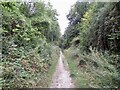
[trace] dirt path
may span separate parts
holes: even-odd
[[[67,61],[65,61],[65,59],[61,51],[60,50],[60,55],[58,63],[56,68],[56,72],[54,74],[52,83],[50,87],[51,88],[73,88],[74,86],[74,85],[70,76],[70,73],[69,73]]]

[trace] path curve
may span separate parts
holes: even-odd
[[[70,73],[68,67],[67,61],[65,61],[64,55],[63,55],[61,51],[60,50],[60,55],[59,60],[57,65],[56,70],[53,76],[52,84],[51,84],[50,88],[74,88],[74,85],[70,76]]]

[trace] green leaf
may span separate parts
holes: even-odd
[[[15,32],[19,30],[20,29],[15,28],[17,29],[12,29],[13,32]]]
[[[29,38],[23,38],[27,41],[29,41],[31,39]]]
[[[4,32],[5,32],[1,27],[0,30],[0,34]]]

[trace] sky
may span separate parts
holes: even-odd
[[[60,24],[61,34],[64,34],[65,29],[68,25],[68,21],[69,22],[66,17],[66,16],[69,12],[72,5],[76,3],[77,0],[43,0],[46,2],[50,1],[51,5],[53,5],[53,8],[56,9],[58,14],[59,14],[58,18],[59,26]]]

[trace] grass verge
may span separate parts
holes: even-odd
[[[87,83],[89,82],[87,81],[84,73],[80,71],[79,70],[77,67],[77,62],[74,58],[74,61],[72,57],[71,59],[72,54],[70,49],[69,49],[64,52],[64,53],[69,66],[70,74],[72,75],[70,75],[72,78],[75,84],[75,87],[78,88],[87,88],[88,87]]]
[[[57,47],[53,47],[52,58],[51,65],[47,72],[43,73],[42,72],[42,76],[40,82],[38,83],[38,87],[43,88],[49,88],[52,81],[52,78],[55,71],[56,67],[59,57],[59,48]]]
[[[118,72],[115,67],[115,66],[110,63],[110,61],[112,61],[109,55],[103,55],[103,54],[93,50],[91,50],[92,53],[87,54],[83,53],[85,54],[80,54],[79,50],[76,49],[72,47],[64,51],[64,56],[65,54],[68,63],[71,74],[71,78],[72,77],[75,84],[76,88],[117,88],[119,84],[117,83],[116,79],[119,78],[118,73]],[[80,63],[80,61],[82,61],[85,63]]]

